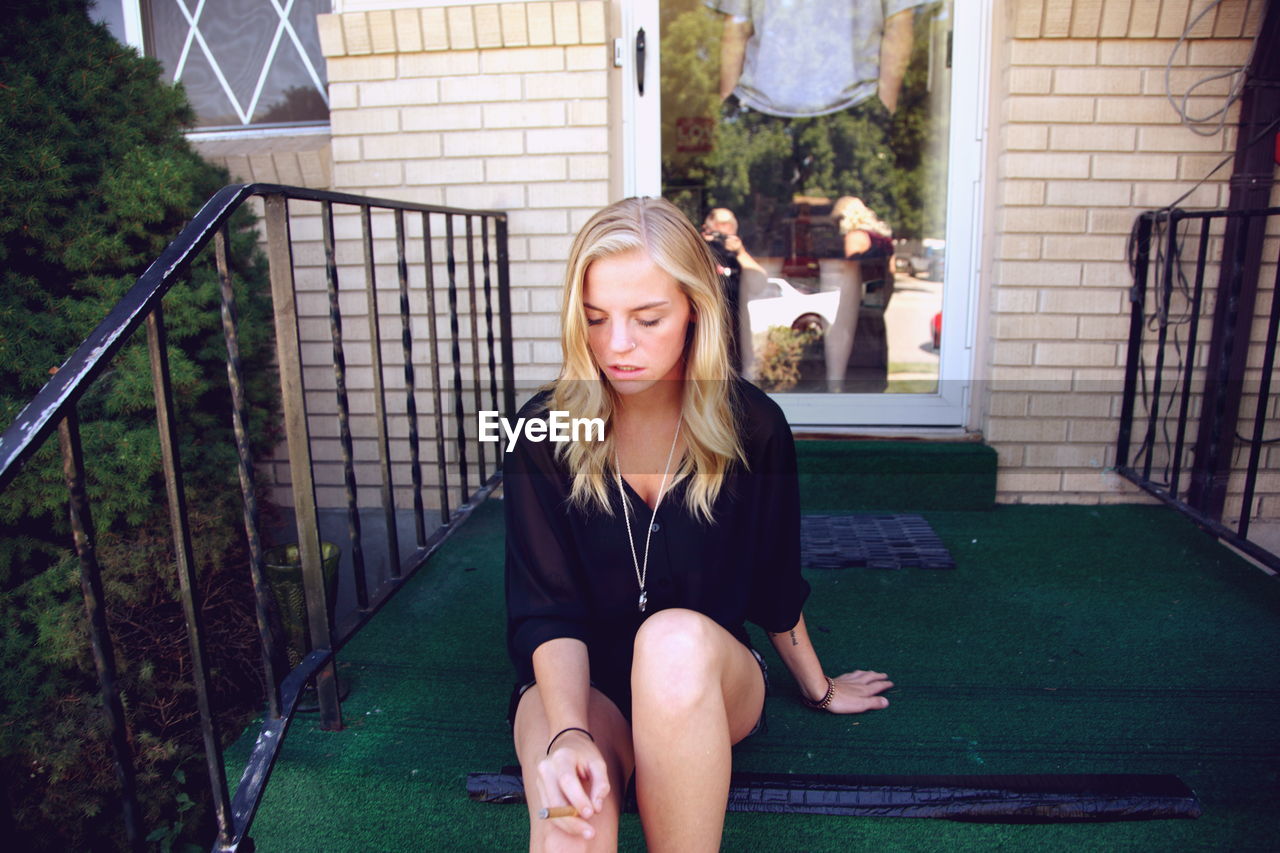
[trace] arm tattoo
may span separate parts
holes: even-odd
[[[798,646],[799,642],[794,629],[792,629],[789,633],[791,640],[791,644],[794,646]],[[769,637],[772,639],[782,635],[781,632],[773,633],[775,632],[767,632]]]

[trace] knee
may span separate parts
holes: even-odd
[[[713,691],[719,690],[716,662],[717,646],[714,630],[717,626],[707,617],[694,611],[682,609],[667,609],[653,615],[643,623],[635,638],[632,680],[633,703],[640,705],[651,704],[661,709],[674,711],[695,705]]]
[[[548,822],[531,817],[531,826],[529,850],[541,853],[589,853],[593,850],[610,849],[605,845],[599,844],[595,839],[587,840],[558,831],[553,828],[545,826]]]

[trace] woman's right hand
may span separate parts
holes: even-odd
[[[549,808],[568,805],[577,809],[578,817],[551,818],[552,825],[564,832],[586,839],[594,837],[594,830],[588,820],[602,810],[610,789],[606,764],[596,744],[583,732],[575,730],[566,732],[557,737],[549,755],[538,763],[538,775],[542,805]]]

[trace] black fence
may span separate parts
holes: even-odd
[[[147,833],[140,816],[127,728],[116,676],[85,470],[77,419],[77,405],[140,326],[146,326],[154,387],[156,419],[202,733],[218,830],[214,850],[249,849],[248,830],[304,687],[314,682],[322,727],[334,730],[343,726],[334,655],[499,483],[500,448],[497,444],[481,445],[464,426],[483,405],[510,416],[515,410],[506,215],[502,212],[446,208],[274,185],[230,186],[215,194],[0,437],[0,495],[54,431],[58,432],[95,661],[113,745],[126,834],[132,847],[142,850]],[[197,590],[163,314],[164,297],[211,241],[221,283],[223,327],[247,541],[267,694],[267,713],[250,760],[233,795],[229,791],[219,735],[210,703],[209,659]],[[239,326],[229,264],[229,220],[236,210],[254,197],[262,199],[274,318],[279,392],[311,651],[285,673],[269,621],[272,595],[264,578],[264,536],[258,503],[259,485],[248,437],[245,381],[239,357]],[[320,217],[324,285],[328,296],[333,378],[355,606],[339,629],[333,624],[332,595],[327,596],[307,402],[318,392],[305,389],[295,271],[296,241],[290,237],[291,203]],[[390,578],[371,591],[367,586],[365,533],[361,518],[340,295],[363,290],[368,320],[381,508]],[[385,366],[382,325],[395,323],[378,306],[378,268],[385,265],[393,243],[401,357]],[[339,288],[340,267],[334,208],[345,223],[357,221],[363,281]],[[415,547],[402,549],[397,527],[394,456],[408,457]],[[424,487],[418,408],[420,395],[428,395],[434,415],[435,486]],[[387,388],[384,367],[393,371],[398,360],[404,369],[403,387]],[[425,344],[430,373],[425,382],[415,369]],[[426,342],[413,333],[412,319],[425,313]],[[429,518],[423,493],[434,495],[439,519]],[[407,435],[392,437],[388,423],[407,421]],[[437,319],[448,317],[448,336],[439,333]],[[466,293],[465,315],[459,316],[460,290]]]
[[[1275,226],[1280,220],[1280,207],[1249,210],[1186,211],[1177,209],[1148,212],[1138,218],[1131,240],[1130,260],[1133,270],[1129,342],[1117,453],[1117,472],[1154,496],[1189,516],[1206,530],[1279,572],[1280,556],[1249,539],[1250,521],[1259,514],[1259,478],[1280,467],[1280,430],[1272,388],[1280,315],[1280,261]],[[1274,482],[1269,484],[1270,500],[1278,501]]]

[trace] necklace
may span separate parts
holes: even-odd
[[[645,540],[643,559],[643,563],[638,559],[630,522],[629,503],[623,489],[621,469],[616,447],[614,453],[618,487],[623,506],[628,538],[636,577],[639,586],[638,611],[644,614],[647,604],[646,578],[651,536],[657,511],[665,494],[665,487],[671,461],[681,428],[679,419],[665,466],[657,500],[653,509]]]

